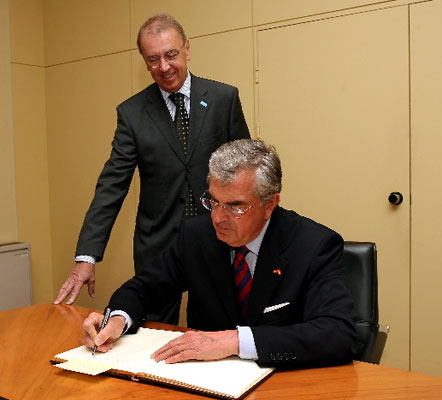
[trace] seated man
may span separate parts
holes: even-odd
[[[279,207],[282,173],[279,159],[274,148],[261,141],[244,139],[225,144],[212,154],[209,163],[208,190],[201,198],[202,204],[212,213],[187,220],[183,224],[176,241],[153,263],[147,264],[142,274],[131,279],[114,293],[108,306],[113,311],[106,327],[97,335],[103,316],[94,312],[84,321],[83,341],[88,347],[99,346],[98,351],[108,351],[123,332],[135,333],[142,323],[143,316],[163,303],[188,291],[188,304],[187,313],[188,327],[198,331],[189,331],[156,351],[151,357],[158,361],[172,363],[190,360],[214,360],[236,355],[242,358],[253,359],[262,364],[277,366],[304,367],[345,363],[351,361],[356,347],[357,334],[354,323],[352,300],[342,278],[342,264],[343,240],[336,232],[296,213]]]

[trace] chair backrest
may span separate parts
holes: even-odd
[[[356,325],[359,337],[358,352],[355,357],[356,360],[378,363],[382,354],[383,346],[379,349],[376,345],[379,340],[378,301],[377,260],[377,253],[375,243],[369,242],[358,242],[346,241],[344,244],[343,263],[344,275],[348,288],[354,301],[356,315],[357,317]],[[383,343],[385,344],[386,334]]]

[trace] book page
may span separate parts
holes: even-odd
[[[97,375],[112,369],[113,366],[108,364],[99,363],[95,361],[91,361],[78,359],[71,359],[71,360],[55,365],[56,367],[75,372],[78,372],[91,375]]]
[[[95,356],[92,356],[92,350],[84,345],[57,355],[55,357],[65,360],[78,359],[110,365],[114,369],[118,369],[135,374],[142,371],[150,366],[154,367],[157,363],[149,357],[150,355],[162,346],[171,340],[183,334],[183,332],[168,331],[145,328],[140,328],[135,335],[125,335],[115,342],[112,349],[106,353],[96,352]]]
[[[237,357],[214,361],[191,361],[173,364],[167,364],[162,361],[158,363],[151,359],[150,355],[161,346],[182,334],[182,332],[165,331],[146,328],[140,328],[136,335],[125,335],[115,343],[113,349],[106,353],[97,353],[93,357],[90,349],[83,346],[55,355],[58,359],[68,360],[77,359],[109,365],[114,369],[122,370],[135,374],[144,374],[159,377],[158,381],[171,381],[183,383],[183,387],[199,388],[209,391],[223,394],[233,398],[237,398],[264,377],[272,372],[273,368],[261,368],[253,360],[243,360]]]

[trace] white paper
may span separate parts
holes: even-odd
[[[78,372],[91,375],[97,375],[101,373],[105,372],[113,368],[113,365],[109,364],[98,363],[94,361],[77,359],[71,359],[71,360],[55,365],[56,367],[75,372]]]
[[[200,388],[225,394],[232,397],[237,397],[258,381],[262,376],[271,372],[273,368],[261,368],[253,360],[243,360],[237,357],[233,357],[217,361],[191,361],[173,364],[159,363],[150,358],[151,354],[166,343],[182,334],[182,332],[165,331],[146,328],[140,328],[136,335],[125,335],[117,341],[108,353],[97,353],[93,358],[91,354],[91,349],[83,346],[55,355],[58,359],[69,360],[76,359],[105,364],[114,366],[113,368],[133,373],[145,373],[180,382],[186,385]]]

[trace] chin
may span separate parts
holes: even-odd
[[[216,231],[216,235],[219,240],[225,243],[230,246],[234,247],[228,235],[222,233],[218,231]]]

